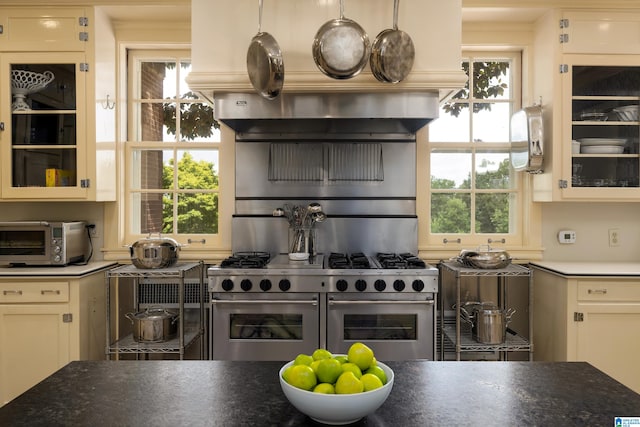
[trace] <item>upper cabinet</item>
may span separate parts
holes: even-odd
[[[0,138],[0,195],[3,200],[83,200],[102,201],[115,199],[115,111],[113,101],[115,94],[115,42],[107,20],[92,9],[56,8],[52,10],[1,8],[2,32],[0,36]]]
[[[640,58],[633,54],[640,50],[637,42],[640,38],[640,15],[600,14],[593,12],[555,13],[548,14],[538,25],[535,49],[534,89],[543,101],[546,139],[551,145],[546,151],[544,173],[533,177],[534,187],[534,199],[538,201],[603,200],[616,201],[637,200],[640,195],[640,122],[638,118],[640,99]],[[631,37],[636,43],[628,43]]]

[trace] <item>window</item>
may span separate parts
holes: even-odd
[[[489,241],[503,240],[511,244],[521,241],[522,219],[521,211],[523,198],[519,176],[511,169],[509,147],[511,114],[520,108],[520,77],[519,54],[476,54],[464,54],[463,67],[469,77],[467,86],[441,107],[439,118],[430,124],[428,129],[429,141],[430,200],[429,243],[439,243],[455,241],[464,244],[485,244]]]
[[[219,155],[220,134],[211,108],[190,91],[184,79],[190,71],[189,53],[182,51],[130,51],[128,57],[129,64],[128,127],[125,156],[126,168],[125,200],[127,236],[133,241],[137,236],[158,232],[183,242],[191,238],[201,240],[218,233]]]

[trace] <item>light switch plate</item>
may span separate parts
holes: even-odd
[[[559,243],[564,244],[572,244],[576,242],[576,232],[572,230],[560,230],[558,234],[558,239]]]

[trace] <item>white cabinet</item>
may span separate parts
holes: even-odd
[[[610,19],[608,13],[598,17],[592,13],[575,12],[575,16],[585,19],[570,18],[567,22],[566,14],[554,10],[538,22],[536,29],[533,78],[535,96],[542,99],[546,140],[544,172],[533,177],[534,201],[633,201],[640,197],[639,142],[640,132],[637,110],[640,99],[640,58],[627,49],[612,49],[611,45],[620,44],[626,39],[622,34],[637,40],[637,35],[622,22]],[[639,16],[630,14],[629,20],[640,26]],[[617,29],[606,32],[595,30],[599,26]],[[578,139],[581,145],[571,144]],[[625,115],[619,109],[627,109]]]
[[[113,105],[115,90],[115,40],[107,18],[91,8],[57,8],[52,10],[32,8],[0,8],[2,31],[0,35],[0,88],[0,138],[0,197],[4,200],[81,200],[101,201],[115,200],[115,112]],[[107,107],[106,98],[111,94],[111,108]]]
[[[105,326],[105,308],[104,269],[82,277],[74,278],[43,277],[33,278],[0,277],[0,406],[13,399],[72,360],[98,360],[104,358]]]
[[[599,54],[640,54],[640,13],[605,10],[598,11],[565,11],[562,15],[562,19],[560,23],[562,46],[563,53]]]
[[[569,277],[534,267],[534,330],[535,360],[554,361],[586,361],[636,391],[640,393],[640,364],[637,363],[640,352],[640,277]]]

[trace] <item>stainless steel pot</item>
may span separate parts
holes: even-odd
[[[472,335],[475,340],[483,344],[501,344],[505,342],[507,327],[516,311],[515,309],[511,308],[503,310],[491,303],[467,302],[464,307],[460,307],[463,318],[472,324]],[[471,312],[470,314],[466,307],[471,307]]]
[[[389,83],[397,83],[405,79],[412,69],[415,55],[415,49],[412,40],[408,34],[398,29],[398,10],[399,0],[394,0],[393,23],[392,29],[385,29],[378,34],[372,45],[370,60],[370,67],[373,74],[378,81]]]
[[[267,99],[274,99],[279,95],[282,89],[284,81],[284,63],[281,50],[275,38],[270,34],[261,30],[262,18],[263,0],[259,0],[259,23],[258,32],[252,39],[247,52],[247,69],[250,81],[257,92]]]
[[[312,54],[317,67],[328,76],[335,79],[348,79],[358,75],[366,65],[371,51],[371,46],[368,36],[362,27],[354,21],[344,17],[344,9],[343,0],[340,0],[340,18],[328,21],[320,27],[315,36],[312,47]]]
[[[179,320],[179,315],[160,307],[149,307],[144,311],[135,313],[131,312],[124,315],[132,322],[133,328],[133,337],[136,342],[163,342],[171,339],[176,336]]]
[[[138,268],[146,269],[161,268],[165,268],[174,265],[178,259],[178,255],[181,245],[172,238],[163,237],[159,234],[157,238],[148,237],[137,241],[129,247],[131,262]]]

